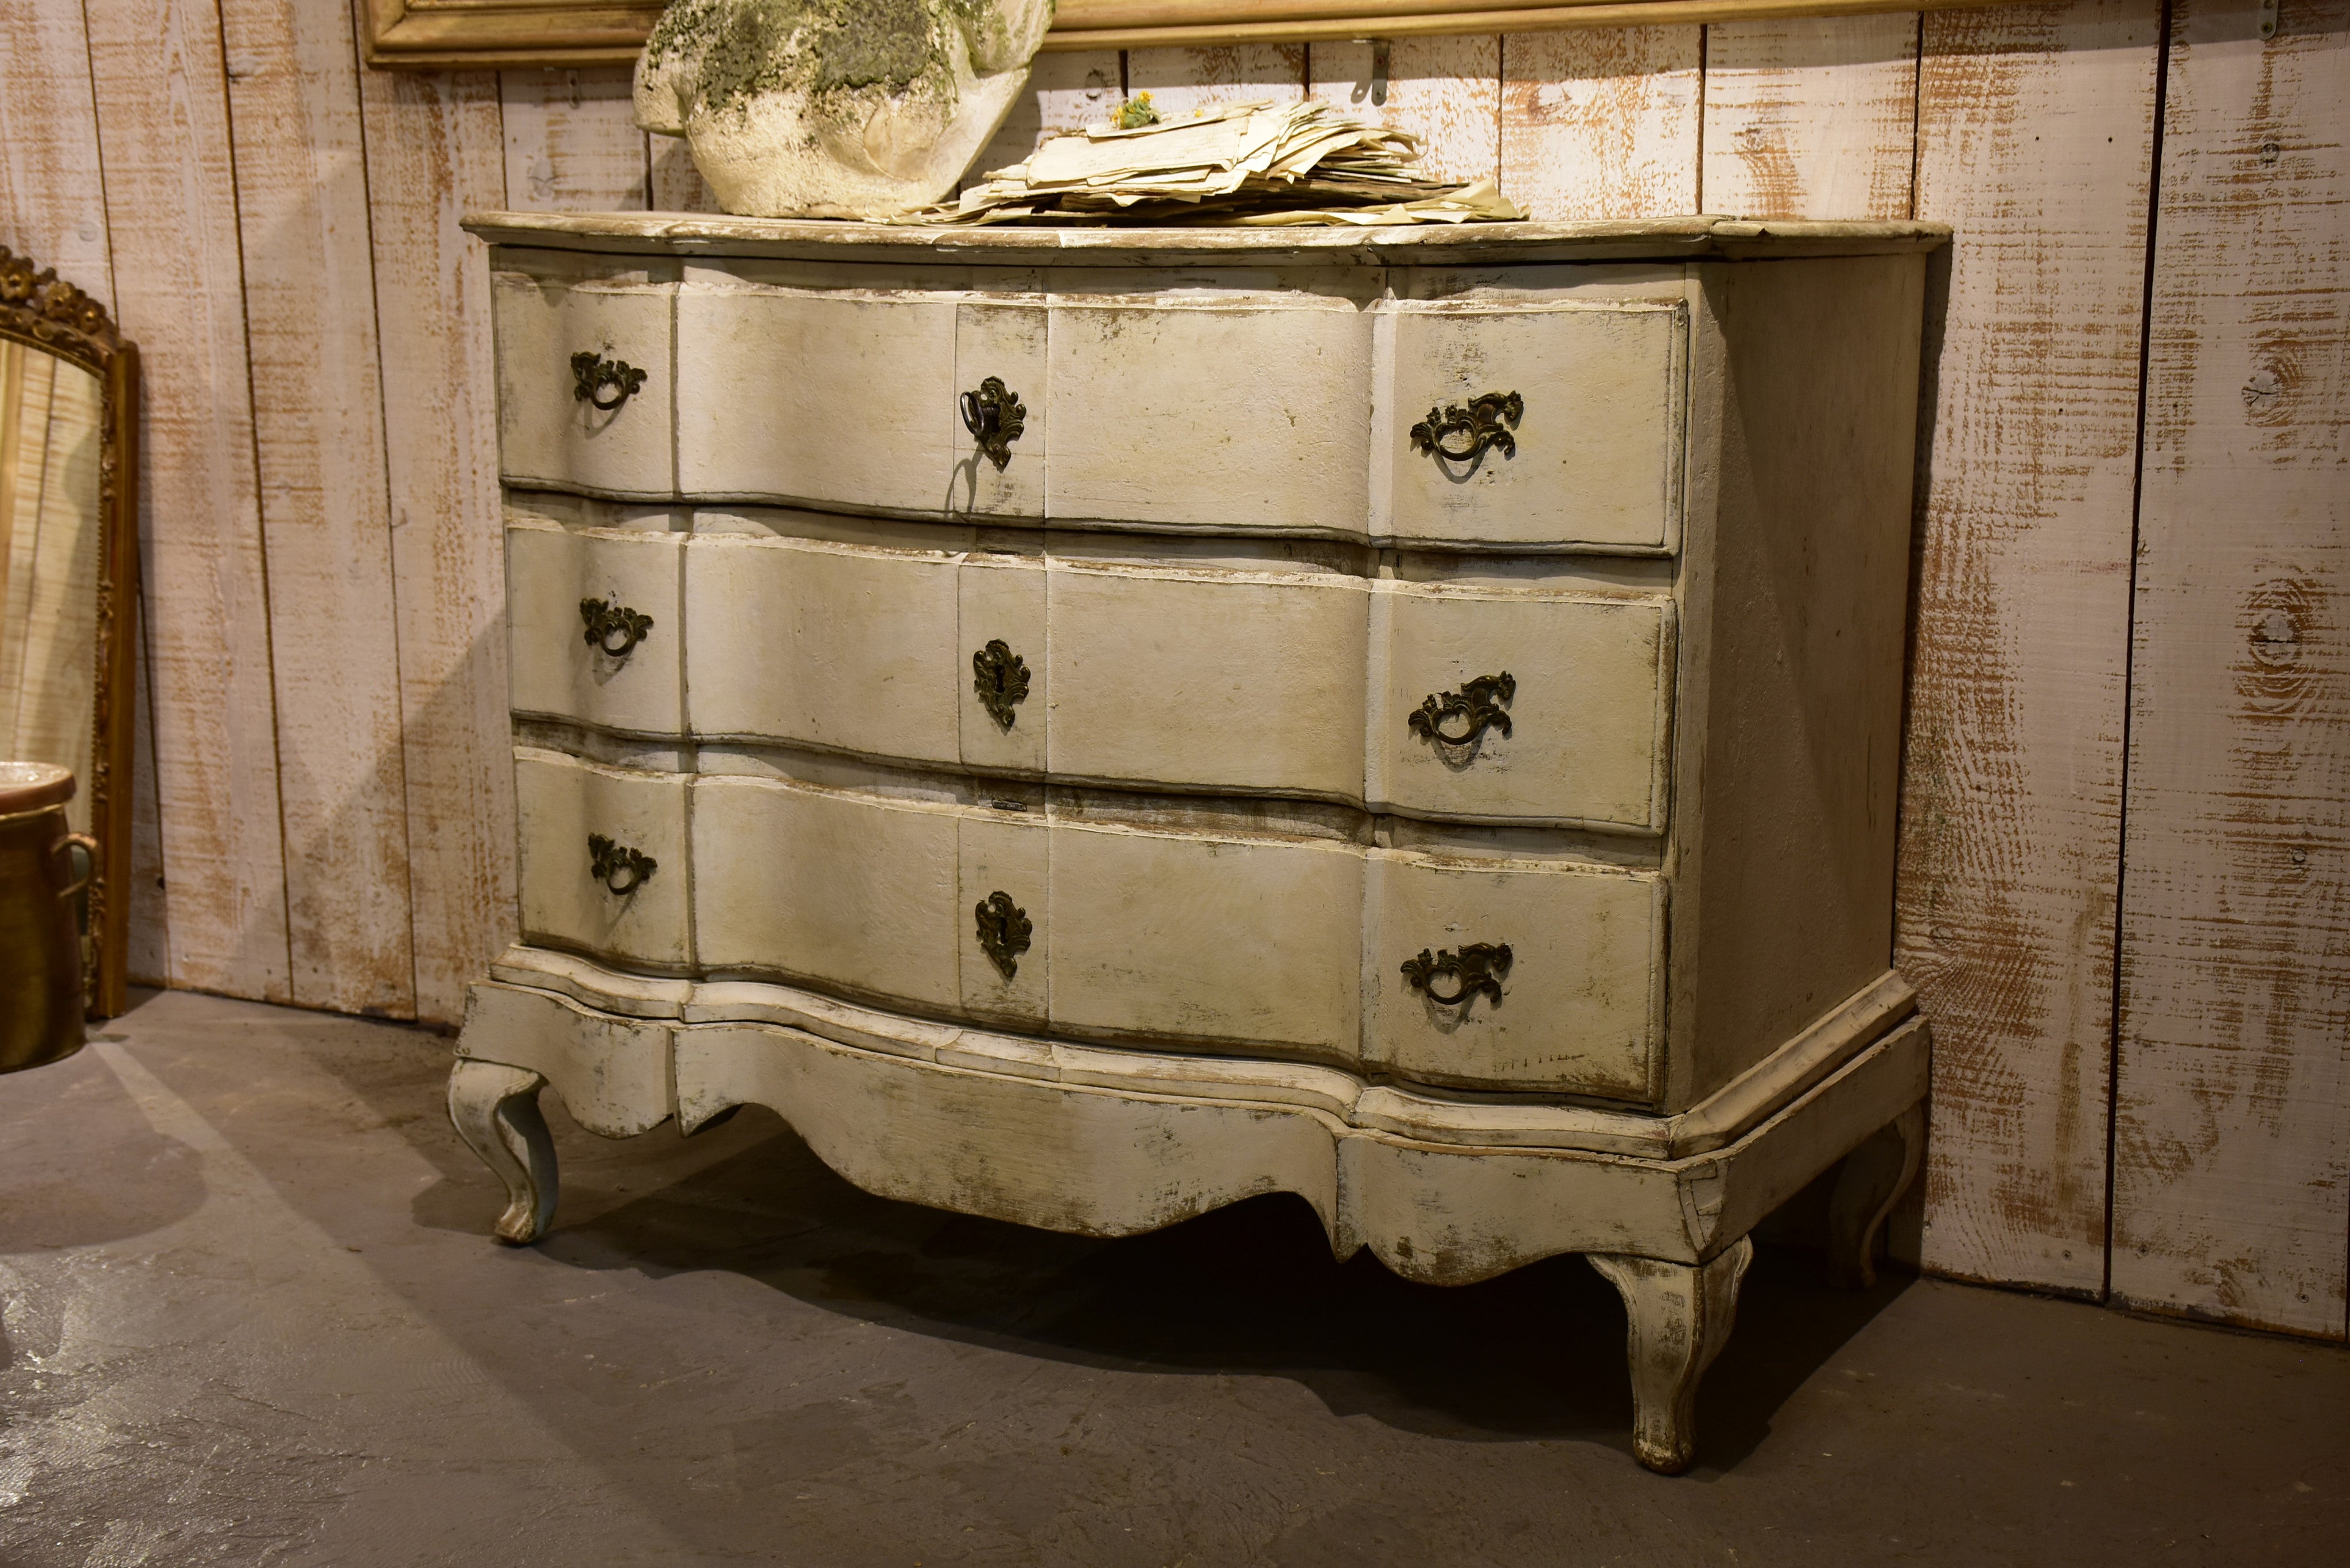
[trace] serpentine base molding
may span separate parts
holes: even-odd
[[[1670,1471],[1689,1463],[1693,1387],[1727,1333],[1756,1223],[1853,1150],[1832,1205],[1832,1276],[1864,1280],[1882,1220],[1917,1170],[1929,1034],[1891,975],[1773,1058],[1784,1080],[1795,1044],[1838,1042],[1833,1064],[1725,1142],[1662,1158],[1560,1141],[1572,1129],[1606,1142],[1611,1122],[1664,1121],[1569,1106],[1471,1105],[1407,1095],[1325,1068],[1076,1046],[900,1018],[775,985],[641,980],[555,953],[516,949],[473,993],[450,1090],[452,1117],[467,1142],[505,1181],[511,1200],[496,1233],[519,1245],[543,1235],[556,1207],[556,1163],[536,1096],[551,1085],[581,1126],[604,1137],[634,1137],[672,1120],[687,1135],[736,1105],[768,1106],[842,1177],[876,1195],[1070,1232],[1114,1237],[1148,1231],[1269,1191],[1295,1192],[1316,1211],[1339,1258],[1367,1247],[1401,1276],[1428,1283],[1470,1283],[1563,1251],[1589,1254],[1627,1303],[1641,1462]],[[1521,1141],[1465,1141],[1478,1116],[1518,1116],[1493,1125]]]

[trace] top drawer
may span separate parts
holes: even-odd
[[[1677,276],[1662,290],[1636,269],[1522,268],[1507,288],[1479,288],[1471,278],[1440,275],[1416,286],[1460,297],[1396,300],[1378,318],[1390,367],[1384,381],[1378,449],[1387,462],[1389,520],[1378,532],[1402,541],[1539,549],[1566,546],[1648,555],[1677,547],[1684,453],[1689,310]]]
[[[1324,536],[1448,549],[1669,554],[1679,544],[1689,369],[1689,276],[1679,267],[1520,267],[1484,275],[1343,267],[1168,272],[919,267],[741,260],[690,263],[676,282],[557,253],[501,253],[497,276],[502,432],[507,480],[618,496],[775,503],[911,517],[989,516],[1163,531]]]
[[[509,483],[576,490],[619,498],[666,499],[676,492],[671,450],[673,412],[671,347],[676,264],[659,259],[643,267],[616,266],[612,259],[560,253],[499,251],[493,275],[501,470]]]

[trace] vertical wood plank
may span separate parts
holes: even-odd
[[[1923,1262],[1944,1273],[2096,1293],[2104,1282],[2107,1103],[2138,364],[2159,25],[2158,0],[2073,0],[1927,14],[1918,107],[1918,212],[1956,228],[1939,308],[1929,301],[1929,369],[1897,914],[1897,962],[1918,988],[1936,1033]]]
[[[366,173],[350,8],[284,0],[224,0],[253,383],[254,419],[268,570],[293,998],[305,1004],[397,1016],[411,1016],[414,1003],[400,695]]]
[[[1432,177],[1463,182],[1500,177],[1500,37],[1465,36],[1394,40],[1390,46],[1385,104],[1374,102],[1374,47],[1367,42],[1315,44],[1309,49],[1310,92],[1358,117],[1409,130],[1421,139],[1423,163]]]
[[[500,74],[507,204],[517,210],[578,211],[645,210],[650,202],[647,137],[634,124],[631,99],[632,69],[627,66],[570,69],[511,70]]]
[[[2175,0],[2154,270],[2133,669],[2115,1173],[2113,1292],[2119,1301],[2264,1328],[2344,1337],[2350,1260],[2350,460],[2342,440],[2350,398],[2350,5],[2344,0],[2284,0],[2273,40],[2259,38],[2255,0]]]
[[[681,138],[648,135],[645,141],[649,156],[650,204],[653,211],[714,213],[723,212],[723,207],[699,173],[687,142]]]
[[[360,78],[371,201],[376,310],[380,318],[393,584],[395,591],[418,1018],[448,1023],[462,1017],[465,988],[517,934],[512,767],[508,732],[504,600],[486,248],[458,227],[463,212],[504,204],[506,163],[495,75],[369,71]]]
[[[143,608],[134,628],[140,671],[132,706],[134,726],[132,829],[127,884],[130,909],[126,948],[126,974],[132,984],[168,986],[171,969],[169,919],[162,847],[158,763],[155,741],[151,648]]]
[[[1594,219],[1687,214],[1697,210],[1702,115],[1702,28],[1690,26],[1579,30],[1506,36],[1502,42],[1501,190],[1534,218]]]
[[[1707,32],[1701,202],[1709,211],[1760,218],[1907,219],[1911,212],[1919,25],[1916,13],[1846,17],[1795,17],[1711,25]]]
[[[1179,119],[1210,105],[1247,100],[1291,101],[1305,96],[1306,78],[1305,45],[1249,45],[1212,47],[1168,47],[1128,51],[1127,89],[1136,95],[1148,90],[1163,119]]]
[[[218,10],[209,0],[121,0],[88,8],[89,56],[107,179],[106,227],[118,274],[117,319],[141,348],[145,400],[141,486],[142,616],[148,659],[167,955],[162,968],[171,983],[274,1001],[290,996],[275,716],[234,175]]]
[[[1047,135],[1076,130],[1107,120],[1120,102],[1120,64],[1117,50],[1041,53],[1033,58],[1028,84],[1002,127],[974,161],[962,183],[968,186],[990,171],[1023,162]]]
[[[26,0],[0,0],[0,243],[57,273],[112,309],[114,296],[97,121],[82,7]]]

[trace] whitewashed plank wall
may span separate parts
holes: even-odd
[[[1045,56],[989,166],[1142,88],[1171,112],[1212,100],[1315,92],[1417,130],[1449,176],[1489,176],[1537,214],[1934,217],[1961,234],[1936,278],[1902,838],[1898,959],[1922,988],[1939,1035],[1929,1179],[1915,1243],[1935,1271],[2342,1338],[2350,1260],[2350,898],[2344,518],[2350,0],[2283,0],[2276,39],[2257,38],[2257,0],[2058,0],[1991,10],[1396,41],[1383,109],[1365,44]],[[111,303],[147,359],[146,597],[133,969],[153,981],[446,1023],[515,922],[485,269],[457,219],[472,207],[711,209],[682,147],[633,129],[624,70],[386,75],[359,67],[352,13],[292,0],[0,1],[0,235]]]
[[[2350,3],[2283,0],[2275,39],[2258,38],[2252,4],[2179,0],[2174,17],[2156,242],[2130,708],[2112,1288],[2122,1300],[2267,1327],[2338,1334],[2345,1314],[2345,1237],[2350,1228]]]

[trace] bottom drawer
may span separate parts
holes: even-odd
[[[525,939],[669,971],[689,971],[693,961],[688,926],[687,780],[681,775],[610,767],[535,748],[517,748],[515,755],[521,925]]]
[[[1180,830],[740,776],[707,776],[693,784],[694,923],[703,972],[777,976],[939,1015],[1011,1023],[1083,1038],[1164,1043],[1321,1060],[1460,1086],[1550,1090],[1648,1100],[1659,1034],[1666,888],[1658,875],[1555,860],[1482,859],[1374,848],[1340,838]]]

